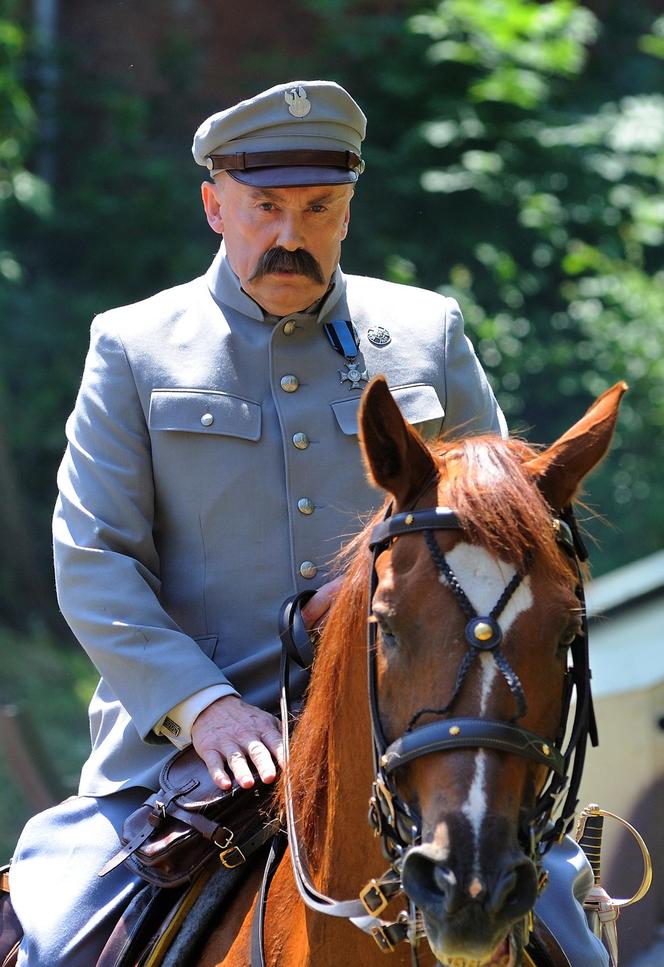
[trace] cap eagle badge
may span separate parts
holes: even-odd
[[[288,105],[288,110],[291,115],[297,118],[303,118],[307,116],[311,109],[311,104],[307,97],[306,92],[302,86],[285,91],[284,96],[285,101]]]

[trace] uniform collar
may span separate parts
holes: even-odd
[[[253,319],[273,325],[279,318],[267,314],[242,288],[226,257],[223,241],[205,277],[211,293],[217,302],[228,306]],[[325,295],[309,309],[288,315],[305,315],[314,316],[319,323],[324,323],[335,317],[349,318],[346,300],[346,280],[338,265],[330,287]]]

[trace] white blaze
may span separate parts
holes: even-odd
[[[445,556],[465,593],[479,616],[488,616],[516,572],[512,565],[498,559],[482,548],[464,543],[459,543]],[[474,832],[475,844],[475,870],[479,872],[479,838],[487,807],[485,783],[486,763],[486,752],[480,748],[476,755],[474,776],[470,786],[468,798],[462,809]],[[519,614],[529,609],[534,604],[529,578],[526,574],[497,619],[504,636]],[[480,654],[481,668],[480,701],[480,716],[484,716],[498,669],[489,651]],[[441,575],[441,583],[447,583]]]

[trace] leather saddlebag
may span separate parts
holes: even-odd
[[[149,882],[161,887],[176,887],[193,880],[197,873],[217,854],[219,861],[228,868],[237,867],[277,831],[278,823],[268,815],[274,786],[265,785],[254,773],[255,785],[247,791],[235,784],[225,793],[213,783],[205,764],[191,746],[170,758],[160,773],[160,789],[126,819],[122,832],[123,849],[100,871],[102,876],[123,861],[130,870]]]

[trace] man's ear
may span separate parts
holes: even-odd
[[[202,200],[208,223],[212,230],[218,234],[223,234],[223,221],[222,208],[220,198],[221,193],[219,187],[215,182],[209,181],[204,181],[201,186]]]
[[[344,218],[340,240],[342,241],[346,238],[348,231],[350,220],[350,204],[355,190],[351,190],[351,193],[348,199],[348,203],[345,211]]]

